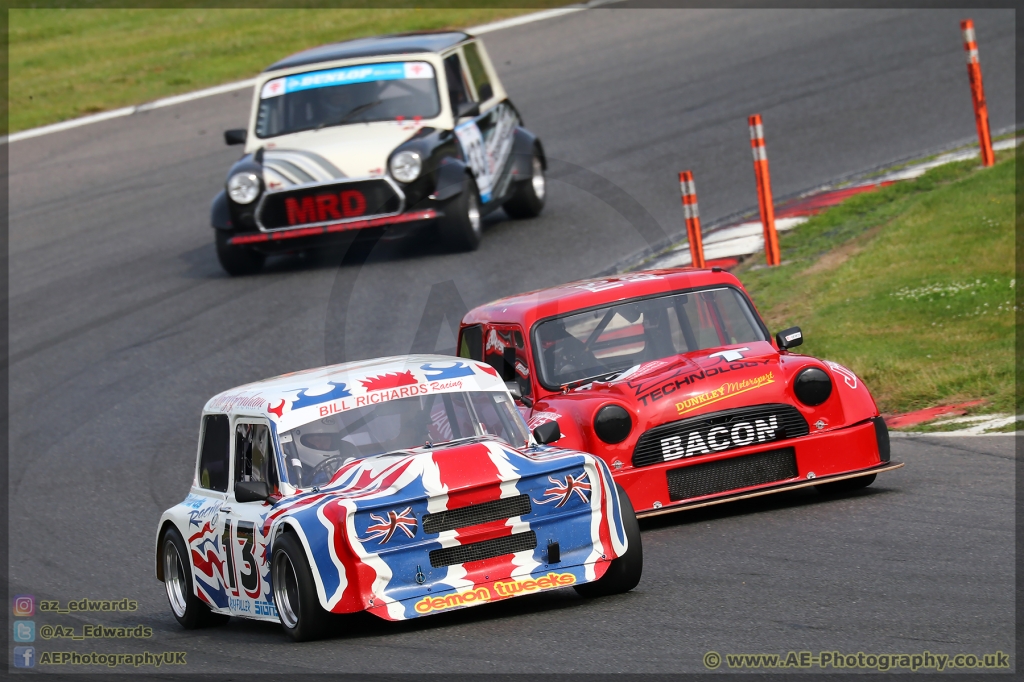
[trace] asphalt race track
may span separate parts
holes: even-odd
[[[586,602],[569,589],[395,625],[364,616],[347,619],[331,640],[298,646],[288,642],[277,626],[234,620],[224,628],[186,633],[175,623],[154,572],[153,537],[159,513],[185,496],[193,472],[199,412],[208,397],[233,385],[330,362],[455,346],[451,329],[464,309],[505,295],[594,274],[663,235],[683,229],[676,172],[693,169],[705,221],[757,205],[745,116],[762,113],[777,196],[975,135],[957,11],[636,10],[617,5],[489,34],[485,41],[509,92],[552,159],[548,205],[542,218],[519,223],[494,215],[478,253],[443,254],[426,238],[378,244],[364,265],[335,256],[279,258],[257,277],[230,279],[215,262],[208,205],[238,151],[223,145],[220,131],[246,122],[250,92],[221,95],[10,145],[10,594],[34,594],[37,599],[137,599],[138,612],[87,617],[36,615],[37,624],[146,624],[155,630],[150,641],[36,641],[37,651],[187,651],[188,665],[173,672],[701,672],[703,654],[838,650],[847,653],[989,653],[1014,651],[1014,438],[894,438],[893,458],[908,463],[859,493],[829,500],[807,490],[645,521],[645,575],[631,594]],[[1012,11],[973,11],[994,131],[1014,123],[1014,16]]]

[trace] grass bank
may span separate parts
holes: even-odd
[[[1015,412],[1015,161],[1013,150],[998,155],[995,167],[980,170],[975,160],[936,168],[919,178],[855,197],[823,213],[780,238],[784,265],[777,268],[757,268],[755,257],[736,270],[772,331],[800,325],[807,339],[800,351],[847,365],[867,383],[883,413],[893,413],[983,398],[988,402],[973,412]]]
[[[311,46],[371,35],[409,31],[469,27],[565,3],[526,0],[527,8],[359,9],[13,9],[9,11],[9,130],[13,132],[250,77],[277,59]]]

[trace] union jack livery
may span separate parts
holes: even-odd
[[[172,613],[186,629],[221,622],[232,615],[279,622],[294,640],[318,637],[329,613],[342,614],[365,610],[387,620],[401,620],[546,590],[572,587],[586,597],[632,590],[642,573],[642,550],[636,518],[627,496],[619,491],[605,463],[589,454],[545,445],[561,437],[554,421],[530,433],[499,374],[490,366],[472,360],[435,356],[404,356],[297,372],[233,389],[210,399],[203,412],[195,474],[189,496],[161,516],[156,539],[156,573],[165,586]]]

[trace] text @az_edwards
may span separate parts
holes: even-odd
[[[726,654],[724,658],[729,669],[805,669],[815,667],[823,669],[872,669],[885,672],[893,669],[926,670],[942,671],[948,669],[1009,669],[1009,655],[1001,651],[984,655],[964,654],[934,654],[928,651],[917,654],[866,654],[862,652],[849,654],[838,651],[822,651],[817,654],[809,651],[791,652],[785,655],[773,654]],[[718,669],[721,665],[723,656],[711,650],[704,655],[703,662],[708,669]]]

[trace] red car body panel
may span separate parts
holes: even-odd
[[[607,381],[598,381],[577,387],[545,387],[539,380],[533,344],[536,325],[551,317],[642,298],[695,289],[733,287],[749,298],[737,278],[725,271],[686,269],[648,271],[571,283],[505,298],[473,309],[462,320],[459,338],[460,354],[474,356],[475,325],[479,325],[484,359],[499,368],[506,349],[515,348],[515,372],[533,404],[520,406],[531,428],[556,419],[562,434],[558,446],[584,450],[603,458],[617,481],[627,492],[639,516],[730,499],[759,491],[769,492],[903,466],[888,460],[888,435],[870,392],[853,372],[838,364],[780,349],[774,340],[729,345],[685,353],[645,363]],[[672,498],[668,480],[684,467],[699,466],[765,453],[766,458],[791,448],[796,470],[758,485],[732,487],[705,495]],[[662,461],[633,464],[639,440],[654,428],[720,412],[734,429],[729,435],[724,428],[686,443],[662,438]],[[809,366],[823,370],[832,381],[832,393],[821,405],[809,406],[798,401],[792,385],[797,373]],[[616,444],[605,443],[594,433],[594,416],[609,403],[624,408],[633,422],[627,438]],[[806,435],[774,434],[766,428],[772,408],[778,414],[798,414],[806,424]],[[753,417],[741,424],[732,415],[762,407],[760,423]]]

